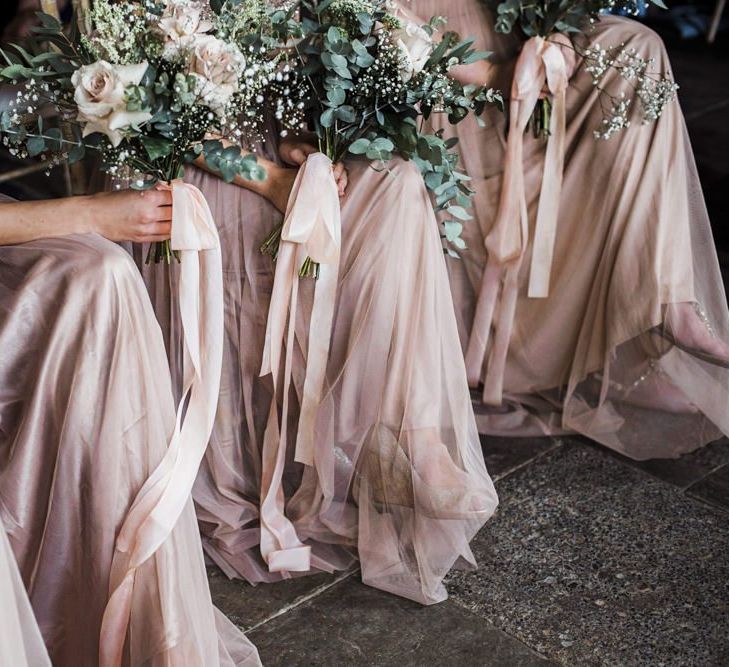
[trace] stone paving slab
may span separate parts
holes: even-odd
[[[451,573],[448,583],[452,599],[550,658],[568,665],[729,665],[729,524],[725,515],[687,497],[680,489],[654,478],[598,449],[570,444],[543,457],[497,484],[502,503],[498,514],[478,535],[473,546],[480,568],[474,573]]]
[[[418,667],[430,666],[447,667],[542,667],[551,664],[515,639],[495,628],[483,619],[449,601],[428,608],[365,586],[354,575],[324,593],[260,627],[247,635],[258,647],[263,663],[268,667],[339,666]]]
[[[293,578],[289,580],[270,584],[251,585],[240,579],[230,580],[216,566],[210,566],[207,573],[214,604],[236,625],[246,631],[299,604],[303,601],[326,590],[348,576],[348,572],[334,575],[322,574]]]
[[[547,437],[516,438],[488,436],[481,435],[480,438],[486,464],[490,476],[494,479],[504,476],[525,465],[554,448],[560,446],[560,440]]]
[[[677,459],[657,459],[639,462],[630,460],[615,453],[619,459],[652,475],[662,480],[683,488],[687,488],[723,466],[729,463],[729,439],[724,438]]]
[[[692,497],[707,503],[724,511],[729,513],[729,465],[726,465],[690,487],[687,491],[688,495]]]

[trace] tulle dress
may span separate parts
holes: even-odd
[[[532,245],[528,246],[519,276],[516,315],[503,373],[492,367],[490,351],[473,355],[474,348],[494,333],[473,326],[488,257],[484,242],[494,222],[501,192],[506,140],[504,118],[491,112],[484,128],[467,119],[452,132],[459,137],[464,166],[474,181],[476,223],[466,225],[467,250],[461,259],[447,261],[470,382],[489,404],[476,411],[482,433],[514,435],[580,433],[633,458],[674,457],[697,448],[729,432],[729,370],[725,360],[688,341],[699,323],[702,333],[729,342],[729,312],[692,151],[678,101],[670,103],[657,123],[644,125],[636,118],[630,127],[606,141],[592,137],[603,117],[597,91],[581,65],[568,87],[565,165],[549,298],[528,298],[527,283]],[[418,0],[414,7],[421,17],[448,15],[450,28],[477,38],[479,46],[493,51],[496,61],[514,58],[520,46],[514,38],[495,33],[491,16],[478,0]],[[605,47],[624,44],[646,58],[653,58],[655,71],[670,73],[670,65],[663,43],[653,31],[630,19],[604,16],[588,39]],[[524,167],[530,224],[529,239],[533,237],[545,152],[544,141],[526,137]],[[620,92],[621,81],[610,73],[609,88]],[[492,390],[503,382],[503,392]]]
[[[164,454],[175,418],[169,370],[162,336],[138,270],[127,251],[97,235],[86,234],[0,247],[0,519],[7,532],[53,665],[73,667],[98,664],[101,621],[109,596],[110,571],[117,533],[136,494]],[[192,500],[170,536],[156,554],[139,569],[134,586],[130,626],[126,639],[124,664],[136,667],[143,665],[259,665],[256,649],[212,605]]]
[[[454,564],[475,565],[469,542],[495,510],[497,499],[483,459],[469,394],[437,223],[421,177],[414,166],[397,160],[386,170],[375,170],[368,162],[349,161],[350,186],[342,205],[342,254],[324,397],[315,417],[315,464],[300,465],[289,450],[283,477],[283,492],[289,533],[311,552],[309,572],[341,570],[359,561],[364,583],[427,604],[444,600],[447,594],[441,580]],[[207,554],[231,577],[243,577],[253,584],[293,576],[292,570],[273,571],[261,557],[262,450],[273,393],[272,377],[259,377],[275,264],[258,249],[282,218],[264,198],[197,170],[188,176],[206,195],[221,235],[225,278],[226,332],[222,385],[214,433],[193,492]],[[174,265],[168,281],[161,271],[145,269],[152,299],[167,336],[175,376],[180,376],[180,320],[169,294],[177,279]],[[314,281],[301,282],[288,432],[296,433]]]

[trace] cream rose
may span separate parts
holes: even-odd
[[[124,131],[131,127],[136,127],[150,119],[152,115],[147,112],[131,112],[127,110],[125,96],[126,87],[140,84],[148,67],[147,63],[122,66],[114,66],[104,60],[82,67],[73,74],[71,81],[75,89],[74,98],[78,108],[78,120],[84,124],[83,137],[99,132],[106,135],[115,147],[122,141]]]
[[[407,82],[415,75],[421,72],[424,68],[433,52],[435,46],[432,37],[421,27],[415,23],[408,21],[404,27],[394,32],[394,38],[403,55],[403,61],[400,71],[403,81]]]
[[[191,47],[196,38],[209,32],[213,27],[212,22],[207,19],[205,6],[202,2],[185,0],[169,0],[158,22],[158,28],[165,40],[164,55],[169,58],[177,57],[181,51]]]
[[[215,111],[220,112],[226,106],[230,99],[239,89],[239,79],[246,65],[245,57],[235,45],[230,44],[211,36],[201,36],[196,39],[190,60],[190,72],[197,82],[197,92],[202,98],[205,104]]]

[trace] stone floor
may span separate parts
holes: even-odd
[[[729,453],[729,441],[720,441],[683,459],[637,464],[579,439],[484,439],[484,451],[501,499],[500,511],[475,539],[473,547],[480,566],[476,572],[454,572],[447,578],[451,599],[428,609],[361,585],[357,570],[337,576],[320,575],[257,588],[227,579],[212,569],[210,578],[215,602],[257,643],[265,666],[344,665],[415,667],[426,666],[518,666],[551,663],[569,665],[695,665],[705,667],[729,664]]]

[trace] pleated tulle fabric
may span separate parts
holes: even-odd
[[[365,583],[426,604],[446,599],[442,578],[457,561],[474,564],[468,543],[497,507],[496,495],[484,464],[470,400],[438,230],[431,205],[416,167],[397,161],[380,171],[363,161],[351,161],[349,191],[342,203],[342,255],[324,398],[316,414],[314,466],[306,466],[293,462],[293,444],[289,447],[283,481],[287,513],[301,542],[312,547],[312,571],[339,571],[359,560]],[[271,377],[259,378],[274,271],[272,259],[259,253],[260,246],[282,218],[263,198],[198,171],[189,177],[205,193],[219,227],[222,245],[226,295],[226,344],[221,395],[213,437],[193,493],[208,555],[231,577],[240,576],[254,582],[277,580],[290,574],[269,572],[261,557],[259,517],[262,444],[273,393]],[[314,284],[312,280],[302,282],[297,325],[289,433],[296,432]],[[179,320],[169,298],[170,286],[159,272],[145,271],[159,318],[167,331],[174,373],[179,376]]]
[[[138,270],[126,251],[95,234],[38,241],[0,249],[0,517],[6,528],[53,664],[70,667],[98,665],[100,623],[109,595],[110,570],[116,535],[136,494],[164,454],[175,421],[169,370],[162,336]],[[192,500],[168,540],[137,572],[124,663],[128,665],[259,665],[256,651],[224,617],[213,612]]]
[[[0,598],[2,605],[0,612],[0,664],[16,667],[50,667],[50,660],[32,609],[4,528],[0,524]]]
[[[567,133],[564,172],[550,295],[545,300],[527,297],[531,246],[527,250],[520,275],[516,315],[504,376],[504,405],[476,410],[480,432],[512,435],[580,433],[636,459],[674,457],[697,448],[729,432],[729,371],[670,341],[687,339],[686,331],[703,318],[709,333],[729,341],[729,312],[692,151],[678,102],[670,104],[656,124],[643,125],[635,117],[630,128],[603,142],[592,138],[602,119],[601,105],[589,74],[579,68],[567,90]],[[459,136],[464,167],[473,178],[477,221],[465,226],[468,249],[461,260],[447,260],[463,349],[473,334],[474,315],[487,256],[484,241],[494,221],[501,191],[505,146],[504,118],[491,112],[484,128],[469,120],[447,132]],[[518,42],[494,31],[492,18],[477,0],[417,0],[419,15],[448,14],[450,28],[478,37],[479,47],[494,50],[496,61],[508,61],[518,52]],[[588,39],[605,47],[623,44],[645,58],[653,58],[656,71],[670,72],[670,64],[660,37],[644,26],[626,18],[604,17]],[[545,143],[526,136],[524,167],[532,239],[545,152]],[[489,368],[488,353],[469,374],[485,378]],[[608,89],[618,91],[628,85],[609,74]]]

